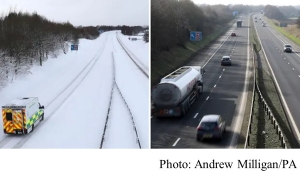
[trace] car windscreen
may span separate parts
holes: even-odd
[[[291,48],[291,46],[289,45],[285,45],[286,48]]]
[[[223,61],[229,61],[231,59],[227,58],[223,58]]]

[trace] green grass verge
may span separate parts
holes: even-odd
[[[299,45],[300,45],[300,39],[286,31],[283,27],[276,26],[274,22],[274,21],[271,20],[266,17],[267,20],[272,27],[273,27],[279,32],[288,38],[295,43]]]
[[[188,42],[185,44],[186,48],[184,48],[177,46],[173,47],[169,52],[165,51],[161,52],[156,58],[158,60],[151,60],[151,85],[154,85],[158,83],[161,78],[187,63],[195,57],[198,53],[200,51],[211,43],[215,40],[221,35],[227,31],[235,20],[230,21],[227,25],[220,28],[217,28],[215,31],[208,35],[204,35],[202,41],[200,42]]]

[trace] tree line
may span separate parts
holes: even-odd
[[[12,81],[16,75],[30,73],[29,70],[34,64],[38,64],[42,66],[44,61],[50,56],[55,58],[61,52],[66,54],[69,48],[69,44],[79,44],[79,38],[92,39],[96,39],[100,34],[98,29],[103,29],[104,31],[115,30],[122,30],[122,33],[127,35],[136,33],[145,29],[140,26],[128,27],[130,26],[81,26],[75,27],[69,22],[58,23],[53,21],[51,21],[35,12],[33,13],[11,11],[6,15],[0,16],[0,86],[9,80]]]
[[[124,25],[122,26],[98,26],[97,29],[99,30],[108,31],[117,30],[121,30],[121,33],[125,35],[135,35],[141,32],[143,32],[148,29],[150,28],[148,26],[144,27],[140,26],[128,26]]]
[[[161,52],[166,51],[170,51],[173,47],[178,46],[185,48],[185,44],[189,41],[190,31],[201,31],[204,37],[218,28],[224,25],[234,18],[232,11],[238,11],[239,14],[246,14],[252,12],[259,12],[263,10],[265,15],[270,18],[281,20],[286,18],[286,16],[292,16],[296,14],[298,10],[293,7],[279,7],[268,5],[261,5],[257,6],[249,5],[198,5],[190,0],[151,0],[151,61],[162,61],[158,59]],[[300,16],[297,21],[297,23],[300,29]]]
[[[185,43],[189,41],[190,31],[201,31],[204,36],[206,36],[217,28],[231,21],[234,17],[232,13],[235,10],[228,6],[222,5],[197,5],[190,0],[183,0],[179,1],[175,0],[151,0],[151,53],[152,61],[156,61],[159,54],[163,51],[168,51],[175,46],[179,46],[185,49]]]

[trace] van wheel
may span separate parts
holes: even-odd
[[[34,123],[32,126],[32,129],[30,133],[32,133],[33,132],[35,127],[34,128]]]
[[[41,121],[45,120],[44,119],[44,114],[43,112]]]

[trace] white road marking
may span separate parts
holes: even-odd
[[[273,32],[274,31],[269,28],[270,32],[274,34],[272,35],[275,35],[276,38],[280,40],[283,44],[287,44]],[[300,56],[298,53],[297,53],[293,51],[299,58]]]
[[[219,76],[219,80],[221,77],[222,76]]]
[[[291,69],[296,70],[294,68]]]
[[[217,85],[214,85],[214,89],[216,86]]]
[[[248,80],[249,78],[249,74],[250,74],[248,69],[249,67],[250,58],[249,51],[250,46],[249,45],[250,40],[249,37],[250,37],[249,34],[250,32],[248,28],[248,32],[247,51],[247,61],[245,77],[243,91],[241,96],[241,100],[239,105],[238,106],[239,109],[234,110],[236,111],[233,118],[233,125],[234,123],[233,130],[234,134],[233,134],[229,148],[236,148],[236,143],[238,139],[242,124],[245,112],[246,107],[246,103],[248,94],[248,88],[249,84]],[[249,15],[248,22],[248,27],[250,27],[250,17]]]
[[[212,58],[218,51],[226,41],[230,36],[229,34],[227,37],[217,49],[208,60],[203,66],[203,68],[207,65]]]
[[[177,143],[178,143],[181,138],[178,138],[172,146],[175,147]]]
[[[197,114],[193,117],[196,118],[198,114],[199,113],[195,113]]]
[[[290,64],[289,61],[288,64]]]
[[[206,100],[210,99],[209,98],[209,96],[208,96]]]

